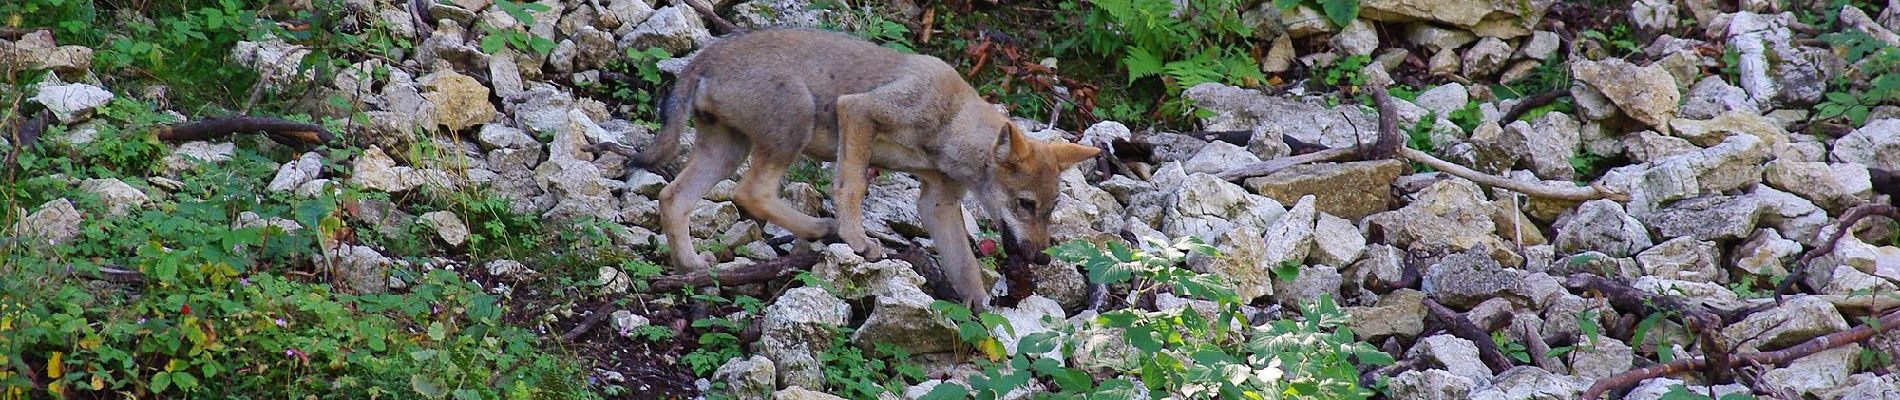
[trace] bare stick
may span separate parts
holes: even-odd
[[[1866,217],[1877,215],[1885,216],[1891,219],[1900,220],[1900,208],[1892,205],[1870,204],[1862,204],[1851,209],[1838,220],[1832,237],[1823,245],[1807,252],[1795,262],[1796,267],[1788,277],[1775,289],[1775,299],[1777,304],[1781,303],[1782,295],[1792,288],[1797,283],[1806,279],[1807,267],[1812,260],[1826,254],[1832,253],[1840,240],[1849,234],[1853,226]]]
[[[319,125],[293,122],[274,118],[250,117],[234,117],[236,118],[215,119],[180,125],[159,126],[156,135],[158,139],[166,141],[195,141],[228,136],[244,132],[263,132],[272,140],[288,146],[317,145],[326,144],[336,140],[332,134]]]
[[[669,292],[691,287],[698,287],[716,284],[727,286],[733,286],[765,282],[794,275],[798,271],[810,268],[824,258],[820,254],[813,252],[801,252],[750,265],[735,268],[717,273],[706,272],[683,275],[662,276],[652,280],[646,292],[653,293]]]
[[[1569,89],[1566,87],[1524,98],[1520,101],[1499,120],[1499,124],[1509,124],[1523,114],[1534,108],[1550,104],[1556,100],[1569,95]]]
[[[708,20],[723,33],[731,33],[743,30],[729,21],[717,15],[711,7],[703,3],[703,0],[685,0],[685,3]]]
[[[1860,342],[1900,326],[1900,312],[1890,312],[1875,323],[1815,338],[1801,344],[1778,351],[1748,353],[1733,358],[1742,362],[1766,365],[1777,365],[1850,343]],[[1647,379],[1684,372],[1701,370],[1709,365],[1705,357],[1692,357],[1662,365],[1633,370],[1614,376],[1599,380],[1583,393],[1582,400],[1596,400],[1609,391],[1627,388]]]
[[[1518,192],[1535,197],[1563,200],[1582,201],[1601,199],[1609,199],[1617,201],[1626,201],[1630,199],[1628,194],[1618,192],[1595,184],[1585,187],[1549,185],[1523,182],[1483,173],[1449,162],[1411,148],[1400,148],[1399,152],[1400,158],[1426,165],[1438,170],[1481,184]]]
[[[1489,367],[1493,374],[1501,373],[1510,368],[1512,364],[1508,357],[1503,354],[1485,331],[1479,328],[1467,318],[1429,298],[1424,300],[1429,316],[1443,325],[1455,336],[1471,341],[1478,347],[1481,360]]]
[[[561,340],[570,344],[606,319],[614,311],[615,307],[611,301],[598,307],[587,317],[581,321],[578,325],[562,335]]]
[[[1358,149],[1348,148],[1332,148],[1316,152],[1274,159],[1240,167],[1219,173],[1216,177],[1228,181],[1237,181],[1252,177],[1267,175],[1297,165],[1335,160],[1356,154]]]

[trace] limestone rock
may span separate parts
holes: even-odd
[[[1369,215],[1386,211],[1396,201],[1392,198],[1390,187],[1393,181],[1406,170],[1404,163],[1393,160],[1379,161],[1307,164],[1290,167],[1269,175],[1245,179],[1245,185],[1260,195],[1285,203],[1292,203],[1307,195],[1315,197],[1315,210],[1356,221]]]
[[[1663,127],[1676,113],[1681,94],[1676,91],[1675,78],[1658,64],[1640,67],[1619,59],[1610,59],[1601,61],[1573,61],[1572,72],[1576,78],[1602,93],[1621,109],[1623,113],[1652,127]]]

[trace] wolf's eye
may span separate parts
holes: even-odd
[[[1028,199],[1019,199],[1017,202],[1018,207],[1019,207],[1026,211],[1034,211],[1037,209],[1036,205],[1037,205],[1036,201]]]

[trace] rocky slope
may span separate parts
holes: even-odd
[[[1844,213],[1864,205],[1895,204],[1900,168],[1900,107],[1874,106],[1861,125],[1814,117],[1832,81],[1851,78],[1857,62],[1814,40],[1816,29],[1763,2],[1742,2],[1740,10],[1706,1],[1639,0],[1612,10],[1640,29],[1667,33],[1616,56],[1562,20],[1590,10],[1550,1],[1369,0],[1351,25],[1332,26],[1313,8],[1251,10],[1252,21],[1275,32],[1262,63],[1271,74],[1320,68],[1356,54],[1373,60],[1358,72],[1369,86],[1414,86],[1392,109],[1430,154],[1482,172],[1538,184],[1597,186],[1627,198],[1574,201],[1529,196],[1395,160],[1314,163],[1231,182],[1215,176],[1234,167],[1293,155],[1287,140],[1335,148],[1373,143],[1377,110],[1327,94],[1203,84],[1186,90],[1205,131],[1248,131],[1245,142],[1208,141],[1188,133],[1130,129],[1137,121],[1104,121],[1072,133],[1025,118],[1017,123],[1040,138],[1098,145],[1141,143],[1152,153],[1120,160],[1131,172],[1104,176],[1088,164],[1065,173],[1053,228],[1058,241],[1198,237],[1223,255],[1189,259],[1189,266],[1231,283],[1259,322],[1292,313],[1302,301],[1329,295],[1347,308],[1355,337],[1409,363],[1409,368],[1363,372],[1388,375],[1392,398],[1575,398],[1600,380],[1657,363],[1657,358],[1776,350],[1862,325],[1900,305],[1900,252],[1891,218],[1863,218],[1834,243]],[[331,153],[312,151],[282,162],[267,190],[309,197],[344,186],[403,196],[438,188],[489,187],[516,211],[556,222],[588,217],[617,224],[611,246],[657,253],[659,174],[626,167],[624,155],[596,150],[605,142],[640,149],[653,136],[649,126],[626,117],[635,105],[592,97],[577,88],[625,75],[602,71],[629,49],[662,48],[685,57],[660,61],[661,71],[677,71],[696,49],[718,40],[700,14],[683,5],[634,0],[548,0],[525,32],[556,43],[546,57],[513,50],[484,52],[478,23],[508,27],[516,21],[487,0],[459,0],[426,5],[427,22],[402,5],[363,0],[355,16],[425,40],[402,58],[358,61],[356,71],[388,70],[369,79],[346,73],[321,82],[295,68],[308,49],[279,40],[247,42],[232,51],[231,60],[258,69],[269,82],[316,85],[366,111],[368,120],[343,134],[362,149],[338,170],[321,168]],[[833,345],[830,327],[846,327],[852,344],[894,343],[925,362],[928,380],[890,398],[919,397],[938,384],[965,384],[974,367],[960,359],[956,327],[931,310],[930,282],[904,259],[868,261],[832,244],[810,273],[834,289],[758,285],[727,289],[770,298],[758,314],[728,316],[757,326],[757,342],[692,387],[745,398],[829,398],[819,356]],[[1900,379],[1889,364],[1865,365],[1863,354],[1900,355],[1900,333],[1887,333],[1776,365],[1745,366],[1742,381],[1712,385],[1696,373],[1641,380],[1623,398],[1656,400],[1677,383],[1697,393],[1749,392],[1769,398],[1900,398]],[[1037,295],[1001,312],[1018,337],[1043,330],[1082,331],[1055,359],[1112,373],[1126,372],[1114,353],[1131,351],[1113,335],[1091,336],[1090,282],[1075,264],[1037,267]],[[49,110],[66,134],[46,139],[83,146],[87,124],[117,93],[88,80],[88,48],[58,45],[48,33],[0,43],[0,59],[53,71],[30,101]],[[694,236],[724,245],[718,269],[738,268],[799,250],[783,229],[740,213],[727,180],[693,211]],[[635,387],[665,385],[613,360],[636,348],[625,332],[684,316],[654,307],[607,308],[605,326],[580,338],[602,354],[597,377]],[[398,269],[424,268],[374,242],[325,243],[345,290],[362,293],[405,290]],[[864,215],[873,232],[928,247],[913,205],[919,183],[900,173],[874,179]],[[469,241],[471,227],[452,211],[412,215],[388,201],[363,205],[362,224],[393,230],[424,229],[451,246]],[[838,13],[795,0],[757,0],[715,5],[741,26],[817,25]],[[61,198],[26,210],[11,232],[52,244],[73,239],[83,215]],[[1504,100],[1497,89],[1547,72],[1570,77],[1555,95],[1571,106],[1510,121],[1530,93]],[[1592,278],[1679,300],[1684,308],[1721,318],[1709,327],[1619,304]],[[1503,342],[1527,346],[1510,366],[1487,365],[1477,344],[1431,317],[1430,305],[1441,305]],[[169,191],[163,171],[138,187],[113,178],[73,182],[117,209],[136,208]],[[1840,11],[1842,25],[1899,47],[1900,11],[1849,8]],[[232,142],[178,143],[166,163],[215,165],[231,157]],[[531,286],[541,266],[505,260],[467,260],[486,274]],[[794,182],[783,195],[806,212],[827,216],[832,205],[817,182]],[[635,292],[620,269],[601,267],[593,297],[611,300]],[[588,316],[571,306],[544,316],[569,329]],[[405,150],[420,145],[441,149],[441,159],[413,159]],[[1783,279],[1799,279],[1779,302],[1767,295]],[[916,7],[899,4],[892,15],[916,22]],[[1272,271],[1289,261],[1299,270],[1290,280]],[[1194,307],[1191,301],[1162,299],[1156,307]],[[1811,260],[1796,259],[1833,243]]]

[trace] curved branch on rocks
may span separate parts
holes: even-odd
[[[1875,323],[1815,338],[1796,346],[1776,351],[1741,354],[1733,358],[1742,362],[1766,365],[1778,365],[1813,354],[1848,344],[1866,340],[1878,334],[1900,327],[1900,312],[1890,312]],[[1628,371],[1624,373],[1599,380],[1583,393],[1582,400],[1596,400],[1606,392],[1625,389],[1647,379],[1684,372],[1701,370],[1709,366],[1709,361],[1704,357],[1693,357],[1661,365]]]
[[[160,141],[196,141],[224,137],[243,132],[263,132],[271,140],[287,146],[297,147],[327,144],[335,140],[335,136],[319,125],[293,122],[281,119],[260,117],[236,117],[232,118],[216,119],[178,125],[165,125],[157,128],[156,136]]]
[[[1236,181],[1251,177],[1267,175],[1297,165],[1341,159],[1357,154],[1359,150],[1352,148],[1332,148],[1316,152],[1287,157],[1277,158],[1262,162],[1251,164],[1222,172],[1216,175],[1220,179],[1228,181]]]
[[[1427,309],[1428,315],[1446,327],[1454,336],[1471,341],[1477,346],[1481,359],[1494,374],[1499,374],[1512,367],[1512,362],[1497,346],[1483,329],[1479,328],[1467,318],[1427,297],[1423,302]]]
[[[1379,139],[1370,147],[1331,149],[1256,163],[1225,171],[1217,175],[1223,180],[1236,181],[1250,177],[1265,175],[1294,165],[1335,160],[1357,155],[1360,160],[1372,160],[1398,158],[1426,165],[1436,169],[1480,184],[1518,192],[1535,197],[1577,201],[1604,199],[1628,202],[1629,196],[1598,185],[1582,187],[1556,186],[1523,182],[1483,173],[1404,146],[1397,126],[1397,115],[1388,91],[1382,88],[1370,90],[1379,109]]]
[[[792,276],[797,272],[812,267],[824,258],[816,252],[801,252],[754,264],[733,268],[716,274],[709,272],[702,272],[683,275],[673,275],[654,278],[647,289],[649,293],[671,292],[690,287],[697,287],[715,284],[726,286],[733,286],[765,282]]]
[[[1826,254],[1832,253],[1840,240],[1850,234],[1851,229],[1863,219],[1877,215],[1900,221],[1900,207],[1892,205],[1870,204],[1858,205],[1846,212],[1838,221],[1831,238],[1821,246],[1811,250],[1795,261],[1796,267],[1782,283],[1774,290],[1776,304],[1780,304],[1782,300],[1782,295],[1792,289],[1794,285],[1806,280],[1808,266],[1812,260]]]
[[[713,24],[717,28],[722,31],[717,33],[726,34],[740,32],[744,30],[720,16],[708,5],[702,0],[684,0],[687,5]]]
[[[1440,171],[1484,185],[1500,188],[1525,194],[1529,196],[1561,200],[1580,201],[1607,199],[1618,201],[1629,201],[1629,194],[1622,193],[1594,184],[1582,187],[1570,186],[1556,186],[1518,181],[1484,173],[1434,157],[1429,154],[1408,148],[1400,148],[1400,158],[1429,166]]]
[[[1524,98],[1517,103],[1513,108],[1503,115],[1499,122],[1501,124],[1508,124],[1517,120],[1517,118],[1535,108],[1550,104],[1558,99],[1568,96],[1570,92],[1568,86],[1562,88],[1553,90]]]

